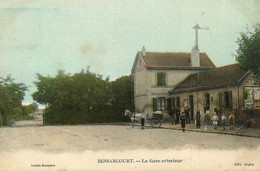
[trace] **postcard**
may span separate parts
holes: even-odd
[[[25,170],[137,170],[260,170],[260,74],[259,70],[260,62],[259,46],[260,42],[260,1],[252,0],[224,0],[220,1],[186,0],[76,0],[34,0],[1,0],[0,5],[0,160],[0,171]]]

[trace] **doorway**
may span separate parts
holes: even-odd
[[[190,95],[189,98],[190,108],[191,120],[193,120],[194,116],[194,106],[193,95]]]

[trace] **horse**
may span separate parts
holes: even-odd
[[[132,128],[134,128],[134,122],[138,122],[142,120],[140,119],[143,118],[146,120],[146,115],[142,113],[133,113],[128,110],[125,111],[125,116],[129,116],[132,122]]]

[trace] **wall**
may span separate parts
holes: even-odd
[[[247,77],[247,80],[246,78],[242,85],[243,87],[243,89],[247,89],[249,93],[249,97],[245,100],[244,99],[245,108],[259,108],[258,105],[259,107],[260,93],[260,87],[256,84],[254,82],[253,74],[251,74],[251,75]],[[240,91],[243,92],[243,91],[244,90]]]
[[[145,67],[143,62],[139,56],[137,56],[137,59],[136,64],[134,70],[134,96],[135,108],[136,112],[141,112],[146,111],[147,113],[147,85],[147,71]]]
[[[193,73],[200,72],[202,71],[200,70],[156,70],[146,69],[142,60],[138,53],[137,55],[137,59],[134,67],[134,98],[136,111],[144,111],[148,113],[151,118],[153,112],[151,106],[151,102],[153,98],[161,97],[165,97],[166,98],[170,97],[168,92],[170,91],[174,88],[189,75]],[[166,74],[166,86],[157,87],[156,84],[156,73],[158,73],[159,72],[165,72]]]
[[[205,95],[205,94],[209,94],[210,96],[210,111],[209,109],[210,115],[213,115],[214,113],[214,109],[217,108],[219,109],[218,103],[219,97],[218,99],[219,93],[219,92],[223,93],[227,91],[232,91],[232,99],[233,109],[237,108],[238,107],[238,103],[239,101],[243,101],[242,98],[242,94],[237,90],[242,89],[240,85],[240,87],[234,86],[236,87],[228,87],[217,89],[206,90],[200,91],[190,92],[184,93],[180,93],[172,95],[171,97],[180,97],[180,111],[183,112],[184,110],[184,99],[187,99],[189,105],[189,96],[192,95],[193,95],[194,107],[194,119],[195,117],[196,111],[199,110],[201,111],[202,117],[200,118],[204,118],[205,113],[204,112],[204,106],[206,102]]]

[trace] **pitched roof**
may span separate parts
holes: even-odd
[[[235,64],[225,65],[227,66],[219,67],[214,69],[208,70],[202,72],[196,73],[190,75],[183,81],[178,85],[171,91],[169,93],[171,94],[201,90],[205,90],[215,88],[219,88],[229,86],[239,85],[250,72],[241,68],[240,64],[236,63]]]
[[[191,53],[189,52],[153,52],[147,51],[144,56],[140,51],[139,53],[142,58],[144,62],[146,67],[170,67],[191,67]],[[200,53],[200,66],[203,67],[215,67],[215,66],[206,53]]]

